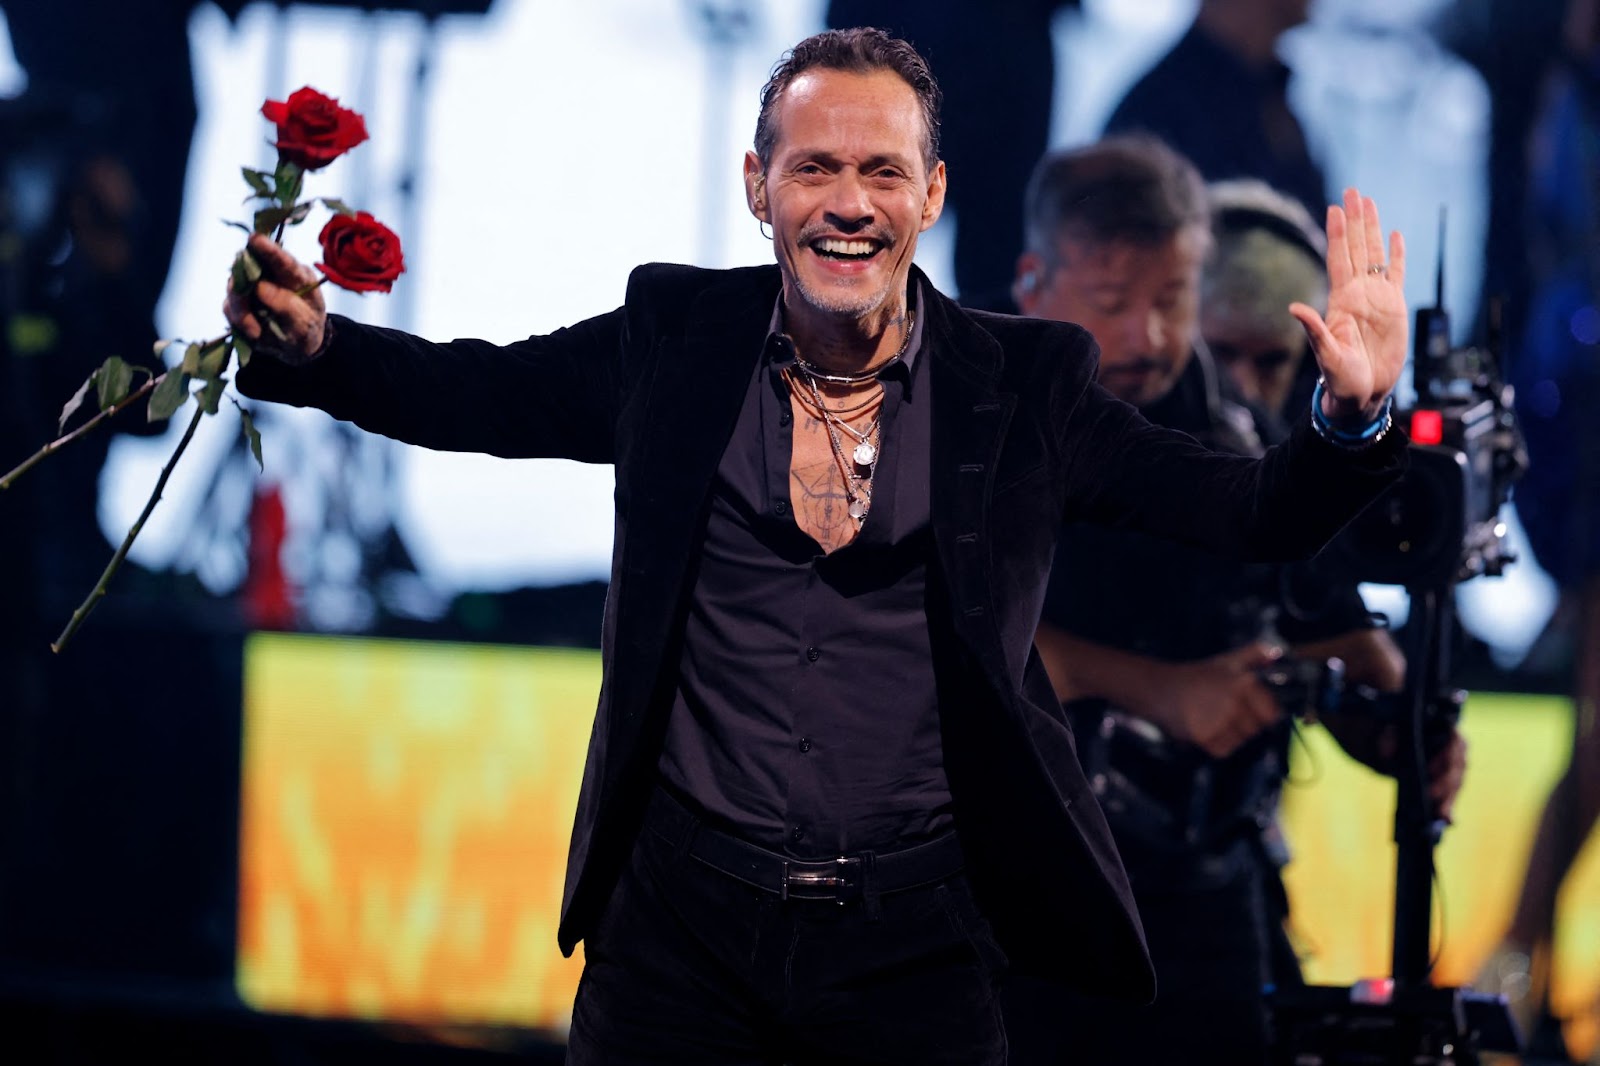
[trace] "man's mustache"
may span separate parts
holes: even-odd
[[[868,240],[876,242],[886,249],[895,246],[896,240],[894,232],[886,227],[874,226],[853,230],[845,227],[828,225],[824,223],[815,223],[804,228],[796,238],[797,244],[808,245],[814,241],[825,237],[836,236],[852,240]]]

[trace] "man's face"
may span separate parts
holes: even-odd
[[[943,204],[945,181],[943,162],[929,172],[924,159],[925,130],[921,107],[912,88],[889,70],[862,74],[819,69],[800,74],[784,91],[774,111],[776,138],[765,173],[753,152],[746,156],[745,177],[752,213],[771,224],[776,256],[784,277],[785,302],[791,313],[818,312],[826,316],[860,319],[886,306],[894,308],[905,289],[918,235],[937,220]]]
[[[1018,262],[1018,300],[1023,314],[1078,323],[1091,332],[1101,348],[1099,381],[1122,400],[1141,406],[1155,402],[1171,389],[1186,366],[1196,332],[1200,271],[1208,245],[1206,230],[1192,226],[1159,243],[1148,244],[1122,240],[1094,243],[1067,238],[1057,241],[1056,263],[1049,265],[1036,253],[1026,253]]]
[[[1285,313],[1285,323],[1275,330],[1262,323],[1207,310],[1201,317],[1201,334],[1219,366],[1229,373],[1243,397],[1269,412],[1282,415],[1300,365],[1307,353],[1308,341],[1303,329]]]

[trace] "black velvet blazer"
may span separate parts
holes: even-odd
[[[933,390],[932,516],[936,558],[930,568],[930,609],[947,770],[973,888],[1016,970],[1055,978],[1100,994],[1150,999],[1154,986],[1142,932],[1114,843],[1077,762],[1073,740],[1032,643],[1058,529],[1065,520],[1112,522],[1252,559],[1275,560],[1309,556],[1400,472],[1405,447],[1399,434],[1356,456],[1324,444],[1304,419],[1289,441],[1258,461],[1212,453],[1181,433],[1155,427],[1094,383],[1097,352],[1090,335],[1074,325],[962,310],[924,280],[924,341]],[[713,479],[764,340],[781,280],[776,266],[717,271],[652,264],[633,271],[623,307],[552,334],[502,346],[467,339],[441,344],[336,318],[330,350],[305,367],[257,357],[238,379],[247,395],[326,410],[371,431],[430,448],[616,464],[615,546],[603,631],[604,676],[572,837],[559,941],[566,954],[594,927],[632,845],[656,771],[685,608]]]

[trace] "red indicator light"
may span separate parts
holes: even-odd
[[[1443,423],[1441,411],[1420,409],[1412,412],[1410,428],[1410,437],[1416,444],[1433,445],[1441,443],[1443,434]]]

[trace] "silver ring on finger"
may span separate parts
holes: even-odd
[[[1387,276],[1387,269],[1386,265],[1380,264],[1373,264],[1368,266],[1367,271],[1368,275],[1380,275]]]

